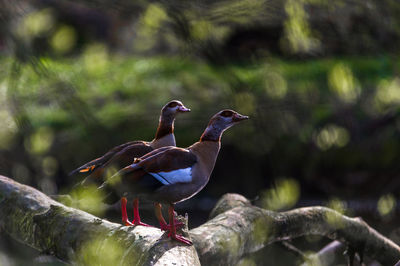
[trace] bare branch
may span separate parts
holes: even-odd
[[[218,215],[198,228],[190,230],[190,234],[195,244],[200,260],[204,264],[212,263],[221,264],[233,264],[246,254],[254,252],[271,243],[308,235],[319,235],[343,242],[351,246],[356,250],[365,254],[385,265],[394,265],[400,258],[400,247],[390,240],[380,234],[359,218],[350,218],[326,207],[312,207],[302,208],[280,213],[270,211],[255,207],[244,206],[231,209]],[[233,206],[236,204],[224,202],[232,200],[232,193],[218,201],[217,206]]]
[[[340,264],[338,259],[342,256],[346,249],[346,245],[336,240],[330,243],[324,247],[318,252],[308,257],[306,261],[307,263],[302,264],[302,266],[310,265],[318,265],[323,266],[336,265]]]

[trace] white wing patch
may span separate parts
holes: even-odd
[[[168,172],[148,173],[150,174],[164,185],[169,185],[177,183],[188,183],[192,181],[192,167],[188,167],[183,169],[175,170]]]

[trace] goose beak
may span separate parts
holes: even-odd
[[[239,113],[235,114],[234,113],[233,120],[235,122],[240,122],[240,121],[249,119],[249,117],[244,115],[238,114]]]
[[[178,109],[179,112],[190,112],[191,110],[190,109],[185,107],[186,106],[181,105],[183,106],[179,106]]]

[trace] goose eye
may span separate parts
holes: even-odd
[[[169,108],[173,108],[177,106],[179,104],[177,102],[173,102],[168,105]]]
[[[232,116],[232,112],[230,111],[223,111],[220,115],[224,117],[228,117]]]

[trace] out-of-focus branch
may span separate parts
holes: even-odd
[[[214,263],[219,264],[233,264],[245,255],[256,251],[268,244],[307,235],[319,235],[343,242],[350,246],[356,251],[361,252],[385,265],[394,265],[400,258],[400,247],[393,242],[376,231],[359,218],[351,218],[325,207],[306,207],[280,213],[266,210],[252,206],[241,206],[225,211],[219,206],[236,206],[231,201],[235,201],[234,195],[229,194],[221,199],[217,204],[220,214],[204,224],[197,228],[190,230],[190,234],[193,240],[202,264]],[[247,205],[241,199],[240,204]],[[229,253],[229,256],[223,255]]]
[[[306,263],[302,264],[302,266],[313,265],[327,266],[332,265],[337,265],[343,262],[343,253],[344,253],[346,249],[346,245],[342,243],[339,241],[335,240],[330,243],[321,249],[321,250],[314,254],[310,256],[306,259]]]
[[[240,195],[228,194],[221,199],[212,213],[213,218],[206,223],[190,231],[189,234],[195,246],[187,246],[170,240],[158,229],[138,226],[134,228],[123,226],[103,220],[79,210],[67,207],[51,199],[42,193],[32,188],[18,183],[6,177],[0,176],[0,227],[14,238],[45,253],[54,255],[66,261],[90,262],[94,265],[99,261],[105,260],[123,265],[156,265],[176,263],[178,265],[200,265],[199,258],[203,265],[228,265],[237,263],[244,255],[254,252],[269,244],[305,235],[316,234],[339,240],[351,246],[354,250],[361,251],[384,265],[394,265],[400,258],[400,248],[394,243],[377,232],[360,219],[347,217],[327,208],[321,207],[302,208],[282,213],[268,211],[251,205],[249,201]]]

